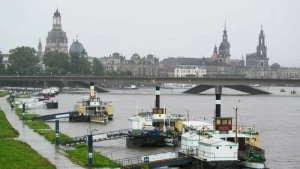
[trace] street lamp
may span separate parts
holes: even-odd
[[[93,139],[92,134],[94,131],[98,131],[97,129],[93,129],[92,131],[90,128],[90,135],[88,135],[88,166],[92,166],[93,152]]]

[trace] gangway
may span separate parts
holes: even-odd
[[[172,152],[167,152],[142,156],[132,157],[122,159],[112,160],[115,162],[119,164],[120,164],[121,168],[126,169],[140,169],[147,166],[150,169],[167,166],[174,166],[185,165],[192,162],[193,161],[193,157],[182,153],[179,151],[176,151]]]
[[[130,129],[122,129],[120,130],[111,131],[107,132],[97,133],[93,134],[93,142],[96,142],[109,140],[122,138],[128,136]],[[82,143],[86,143],[87,141],[87,135],[83,136],[74,137],[73,140],[68,140],[62,143],[61,145],[66,146],[68,145],[71,146]]]
[[[53,114],[41,116],[36,117],[31,120],[35,121],[40,120],[44,121],[48,120],[52,120],[64,118],[68,118],[74,116],[78,116],[79,114],[80,113],[74,111],[72,112],[67,112],[55,114]]]

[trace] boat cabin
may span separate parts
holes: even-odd
[[[232,131],[232,117],[215,117],[215,130],[221,131],[219,132],[221,133],[228,133],[231,129]]]

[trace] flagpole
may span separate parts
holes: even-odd
[[[166,131],[166,127],[165,123],[166,115],[166,106],[164,101],[164,122],[163,129],[165,133]]]

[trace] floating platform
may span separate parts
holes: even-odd
[[[57,109],[58,107],[58,102],[56,101],[49,101],[45,102],[46,104],[46,108],[49,109]]]
[[[154,136],[130,136],[126,137],[126,146],[128,147],[132,147],[149,146],[164,146],[163,139],[163,137],[162,136],[158,136],[152,135]]]

